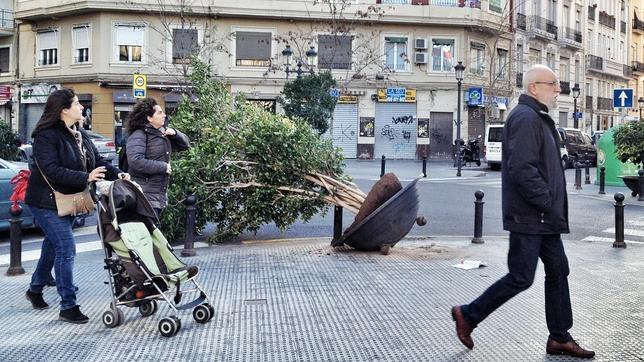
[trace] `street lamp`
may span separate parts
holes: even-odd
[[[577,129],[578,127],[578,119],[577,104],[577,100],[580,94],[580,90],[579,85],[578,83],[575,83],[572,89],[573,97],[573,108],[574,114],[573,112],[574,128]]]
[[[465,67],[462,63],[462,61],[458,61],[458,64],[454,67],[457,84],[457,148],[456,156],[457,160],[457,177],[461,176],[461,138],[461,88]]]
[[[301,78],[303,73],[306,71],[301,68],[306,65],[303,63],[301,58],[298,58],[296,65],[297,68],[290,68],[292,63],[292,59],[293,51],[288,43],[285,48],[282,52],[282,54],[285,58],[285,68],[286,78],[288,79],[290,73],[296,73],[297,78]],[[314,65],[317,54],[314,46],[311,46],[309,50],[307,50],[305,54],[307,58],[307,66],[310,74],[314,74]]]
[[[642,121],[642,109],[644,106],[644,97],[640,97],[638,100],[639,110],[639,120]]]

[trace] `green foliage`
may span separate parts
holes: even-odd
[[[618,158],[623,162],[631,162],[637,165],[644,162],[644,121],[639,121],[626,124],[616,129],[614,135],[614,140],[616,147],[616,153]]]
[[[221,82],[211,77],[208,67],[197,60],[193,60],[193,71],[190,78],[197,101],[192,104],[187,98],[180,104],[177,114],[172,121],[172,126],[185,132],[191,138],[191,147],[188,151],[172,154],[172,179],[168,193],[169,205],[163,213],[162,230],[171,240],[181,238],[184,234],[185,209],[181,202],[189,192],[197,195],[197,225],[201,230],[207,222],[216,222],[216,231],[211,241],[222,241],[246,231],[257,231],[261,225],[273,222],[282,230],[299,219],[307,220],[317,213],[326,210],[326,204],[320,199],[323,195],[315,185],[302,177],[311,172],[317,172],[336,177],[341,177],[343,162],[341,154],[333,148],[331,142],[323,139],[306,123],[270,113],[247,102],[241,96],[232,103],[229,93]]]
[[[312,127],[322,134],[329,128],[329,121],[332,119],[336,101],[329,93],[330,89],[336,86],[336,82],[330,72],[322,72],[317,74],[304,75],[285,84],[282,95],[278,100],[283,107],[286,116],[293,119],[298,118],[304,120]]]
[[[7,160],[12,161],[17,159],[18,149],[16,142],[18,138],[17,134],[11,129],[10,125],[0,119],[0,158]]]

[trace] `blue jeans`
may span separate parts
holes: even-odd
[[[465,318],[473,327],[482,321],[495,310],[517,294],[529,288],[533,283],[538,260],[540,257],[544,265],[545,275],[545,302],[546,322],[551,338],[559,342],[565,343],[572,339],[568,331],[573,325],[572,312],[567,277],[569,273],[569,266],[560,235],[531,235],[511,232],[508,256],[508,263],[509,273],[489,287],[482,295],[468,305],[462,306],[462,312]]]
[[[61,297],[60,308],[64,310],[72,308],[76,305],[76,296],[73,281],[73,275],[74,261],[76,252],[75,247],[75,241],[72,229],[72,224],[75,217],[69,216],[59,217],[56,210],[46,209],[28,205],[36,221],[41,228],[45,235],[41,249],[41,254],[36,269],[33,274],[29,288],[32,293],[41,293],[48,280],[51,280],[51,269],[54,268],[56,277],[56,287],[58,292]]]

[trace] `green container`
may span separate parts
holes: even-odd
[[[622,163],[616,156],[616,147],[614,143],[614,132],[616,128],[614,127],[607,130],[602,136],[597,143],[597,159],[598,157],[595,185],[599,184],[600,170],[601,165],[605,167],[605,185],[614,186],[625,186],[622,180],[619,176],[636,176],[638,168],[636,165],[630,162],[626,163]]]

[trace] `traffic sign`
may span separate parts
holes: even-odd
[[[329,91],[330,96],[334,98],[336,98],[340,97],[340,90],[336,88],[331,88]]]
[[[626,88],[622,89],[613,89],[613,108],[633,108],[633,89]]]
[[[146,96],[147,80],[146,75],[142,74],[134,74],[133,77],[133,94],[134,98],[145,98]]]

